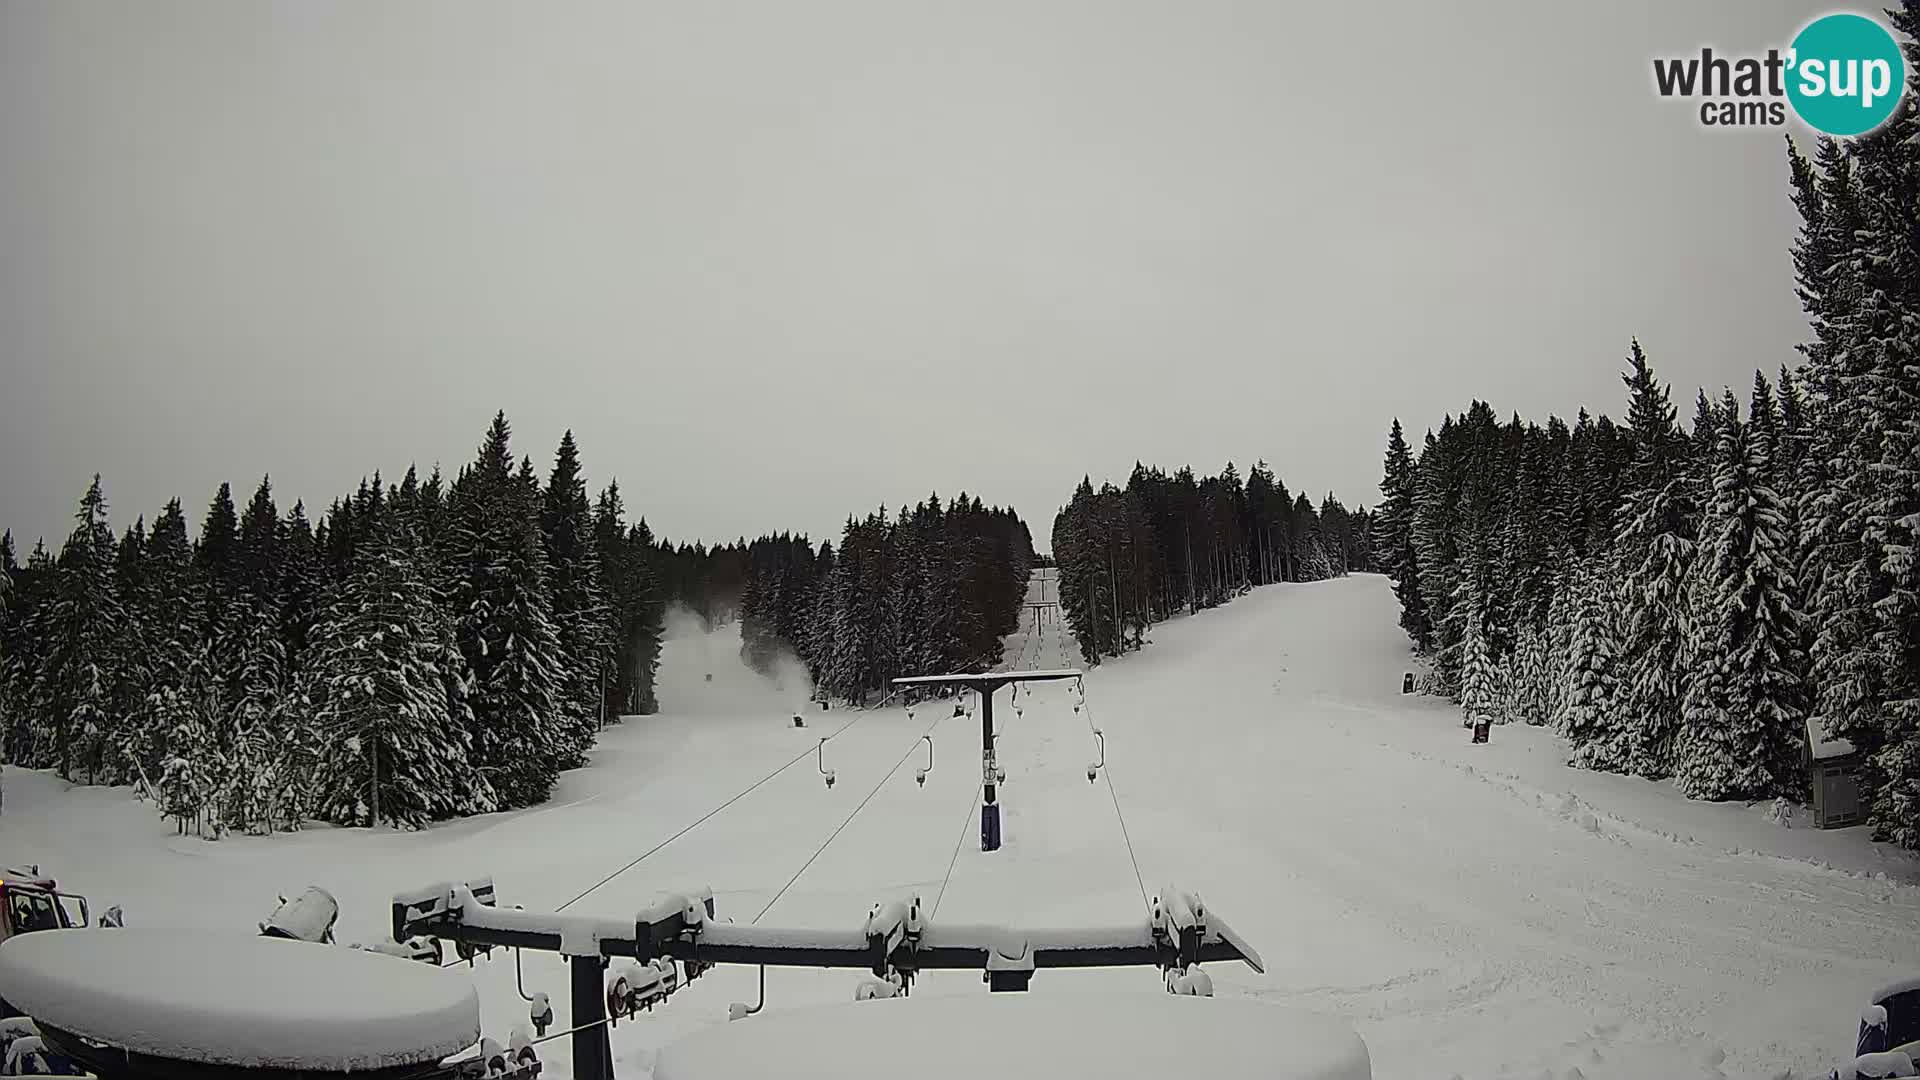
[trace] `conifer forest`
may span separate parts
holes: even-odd
[[[409,467],[397,483],[376,473],[314,515],[299,500],[283,510],[267,477],[242,504],[223,483],[193,526],[179,498],[115,531],[100,477],[79,498],[73,530],[55,552],[42,542],[21,554],[10,531],[0,538],[0,724],[7,761],[85,784],[133,784],[182,830],[208,835],[293,829],[308,821],[416,827],[447,818],[534,805],[548,798],[561,771],[581,766],[604,725],[656,711],[655,675],[669,609],[682,609],[704,628],[738,624],[742,662],[770,676],[789,663],[803,666],[816,698],[860,705],[881,698],[895,676],[992,668],[1021,617],[1030,569],[1040,563],[1024,521],[969,494],[849,518],[837,545],[785,533],[712,546],[657,539],[644,517],[631,519],[616,481],[591,494],[571,432],[543,471],[513,449],[507,416],[496,414],[475,456],[451,478]],[[1262,581],[1323,578],[1366,563],[1365,512],[1289,498],[1262,464],[1242,486],[1231,464],[1218,478],[1137,468],[1125,492],[1083,485],[1054,527],[1069,614],[1088,660],[1140,646],[1152,621],[1215,604]]]
[[[1802,221],[1790,255],[1810,332],[1797,363],[1756,371],[1750,386],[1699,391],[1688,423],[1638,340],[1625,358],[1623,422],[1581,408],[1574,421],[1503,419],[1479,399],[1413,445],[1397,420],[1390,430],[1372,539],[1379,568],[1392,578],[1406,634],[1431,665],[1431,688],[1457,699],[1467,720],[1552,725],[1571,743],[1571,765],[1672,781],[1688,797],[1711,800],[1806,799],[1804,755],[1812,741],[1841,740],[1862,756],[1869,822],[1876,837],[1920,849],[1920,360],[1920,167],[1913,111],[1903,110],[1881,131],[1844,143],[1821,137],[1810,159],[1788,140],[1789,193]]]

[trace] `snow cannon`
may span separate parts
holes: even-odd
[[[799,712],[795,712],[792,717],[794,728],[805,728],[805,723],[803,717]]]
[[[266,921],[259,924],[261,936],[329,944],[333,942],[333,929],[339,914],[339,903],[328,891],[316,885],[310,886],[294,898],[279,897],[279,905]]]

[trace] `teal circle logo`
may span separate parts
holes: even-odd
[[[1876,129],[1892,115],[1905,89],[1906,75],[1902,51],[1893,36],[1881,23],[1856,13],[1839,13],[1823,16],[1804,27],[1792,42],[1787,95],[1797,115],[1812,128],[1831,136],[1856,136]]]

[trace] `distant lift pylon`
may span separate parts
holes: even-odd
[[[983,794],[980,831],[981,851],[996,851],[1001,845],[1000,806],[997,797],[999,784],[1004,775],[996,764],[994,742],[993,696],[1003,686],[1025,682],[1079,680],[1083,674],[1073,668],[985,673],[965,673],[895,678],[891,683],[896,687],[923,686],[949,686],[974,689],[979,696],[982,727]]]

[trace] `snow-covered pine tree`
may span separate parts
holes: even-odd
[[[1470,595],[1464,602],[1468,612],[1462,645],[1461,682],[1461,705],[1465,727],[1473,727],[1483,722],[1490,723],[1497,721],[1500,712],[1499,677],[1494,658],[1490,654],[1479,597]]]
[[[852,703],[864,702],[865,695],[865,668],[858,612],[860,604],[854,559],[847,551],[847,544],[843,542],[842,553],[830,583],[831,605],[829,616],[828,649],[825,666],[825,682],[833,695]]]
[[[1295,553],[1301,581],[1327,580],[1335,575],[1335,568],[1328,553],[1322,521],[1303,492],[1295,499],[1294,516],[1296,524]]]
[[[1512,691],[1510,701],[1510,717],[1531,725],[1545,725],[1549,720],[1553,693],[1550,684],[1552,678],[1548,656],[1548,635],[1544,626],[1537,620],[1524,623],[1517,637],[1517,648],[1510,658]]]
[[[266,832],[279,782],[275,775],[282,733],[274,729],[287,679],[286,646],[280,635],[278,614],[271,602],[244,588],[230,595],[223,627],[231,638],[230,653],[238,662],[227,681],[230,707],[220,739],[228,764],[218,796],[218,812],[226,829]]]
[[[302,699],[311,705],[313,726],[320,738],[316,806],[321,818],[348,825],[389,823],[413,829],[450,816],[494,809],[495,800],[486,776],[471,762],[466,718],[451,692],[463,665],[451,628],[437,605],[419,542],[396,516],[388,515],[357,548],[348,577],[333,588],[314,630]],[[523,778],[519,770],[507,769],[510,780]]]
[[[454,485],[452,509],[458,554],[453,602],[459,644],[473,675],[470,701],[475,720],[472,744],[473,763],[489,778],[500,808],[535,805],[550,794],[569,748],[559,702],[562,686],[560,644],[552,620],[534,503],[527,482],[529,466],[515,472],[510,451],[510,430],[503,412],[494,419],[476,460]]]
[[[1771,443],[1763,399],[1755,395],[1753,423],[1742,425],[1730,390],[1722,408],[1719,452],[1714,471],[1714,497],[1709,509],[1706,559],[1711,564],[1711,623],[1697,628],[1700,644],[1692,662],[1704,675],[1691,690],[1676,768],[1676,783],[1690,797],[1713,799],[1757,799],[1799,792],[1798,760],[1806,693],[1800,674],[1800,614],[1783,502],[1771,486]]]
[[[1793,251],[1799,290],[1816,339],[1803,347],[1813,445],[1802,459],[1800,525],[1806,557],[1802,572],[1817,633],[1811,651],[1817,722],[1831,734],[1851,740],[1866,756],[1870,820],[1878,835],[1920,847],[1920,736],[1915,736],[1920,697],[1920,618],[1912,582],[1915,521],[1920,519],[1920,484],[1916,484],[1914,416],[1920,401],[1915,355],[1920,355],[1920,256],[1912,240],[1919,223],[1912,194],[1920,177],[1911,149],[1920,120],[1903,107],[1881,129],[1845,144],[1822,138],[1812,165],[1789,146],[1796,201],[1804,222]],[[1920,8],[1909,4],[1889,14],[1900,31],[1920,31]]]
[[[1069,504],[1056,516],[1052,533],[1052,548],[1059,567],[1059,597],[1062,610],[1085,664],[1097,665],[1102,654],[1100,624],[1102,610],[1110,610],[1109,597],[1096,569],[1093,550],[1096,506],[1096,495],[1089,476],[1084,476]]]
[[[1860,327],[1854,316],[1868,285],[1863,279],[1864,262],[1875,256],[1855,249],[1866,226],[1854,161],[1840,142],[1822,137],[1812,163],[1787,142],[1796,203],[1803,223],[1792,249],[1798,290],[1816,339],[1800,347],[1808,359],[1803,370],[1808,409],[1814,414],[1799,476],[1800,574],[1814,631],[1810,652],[1816,725],[1872,754],[1883,732],[1869,647],[1873,602],[1863,508],[1871,490],[1871,469],[1878,456],[1877,435],[1857,393],[1869,379],[1871,351],[1856,347]]]
[[[53,759],[51,743],[46,740],[50,726],[44,719],[52,712],[52,689],[47,671],[51,656],[53,602],[58,588],[57,570],[42,541],[37,541],[15,580],[15,599],[8,633],[9,683],[6,694],[10,710],[6,732],[8,761],[27,767],[46,767]]]
[[[1575,576],[1572,563],[1567,563],[1557,572],[1553,598],[1549,605],[1547,621],[1541,633],[1544,649],[1544,666],[1542,684],[1541,718],[1536,722],[1563,730],[1565,712],[1571,691],[1572,661],[1572,647],[1575,628]]]
[[[196,564],[208,581],[225,584],[230,578],[238,559],[239,537],[238,517],[229,483],[222,482],[203,519],[195,549]]]
[[[115,541],[107,521],[107,506],[97,473],[80,503],[76,527],[61,551],[57,592],[50,625],[52,644],[47,675],[52,691],[52,712],[46,719],[50,737],[51,760],[37,763],[56,766],[62,778],[73,780],[76,760],[98,766],[101,748],[121,718],[111,714],[112,690],[117,677],[116,662],[122,658],[119,636],[125,618],[118,597],[115,570]]]
[[[570,430],[563,435],[542,504],[540,521],[555,621],[563,663],[562,710],[572,731],[572,751],[567,757],[567,765],[580,764],[598,729],[603,705],[603,687],[610,673],[609,633],[612,614],[602,587],[600,562],[586,486],[582,480],[577,446]]]
[[[219,753],[209,721],[208,695],[217,693],[197,667],[188,686],[162,685],[150,694],[146,716],[149,722],[163,726],[158,741],[164,749],[157,774],[152,777],[159,812],[175,820],[179,832],[186,833],[190,824],[196,832],[204,832],[206,813],[214,799],[215,777],[220,770]]]
[[[1863,191],[1864,227],[1856,235],[1855,258],[1866,284],[1851,315],[1853,340],[1870,372],[1851,397],[1863,429],[1878,439],[1869,449],[1863,505],[1865,553],[1854,572],[1865,571],[1865,593],[1872,600],[1870,629],[1860,664],[1877,693],[1880,730],[1868,748],[1868,777],[1874,792],[1868,818],[1878,836],[1920,850],[1920,200],[1920,162],[1912,149],[1920,140],[1920,117],[1911,101],[1920,88],[1919,2],[1909,2],[1888,14],[1906,41],[1909,98],[1880,129],[1851,142]]]
[[[658,711],[654,691],[666,601],[651,561],[655,551],[653,537],[644,518],[630,528],[624,521],[624,507],[616,481],[610,481],[596,500],[592,528],[602,578],[603,594],[609,607],[607,644],[612,653],[608,674],[605,710],[609,718],[627,714],[648,715]]]
[[[1682,467],[1685,439],[1675,429],[1667,389],[1658,382],[1637,340],[1633,341],[1624,380],[1630,392],[1629,414],[1635,443],[1633,487],[1621,511],[1616,549],[1625,577],[1620,714],[1629,722],[1628,767],[1638,775],[1657,780],[1671,774],[1674,737],[1680,726],[1687,627],[1686,582],[1695,551],[1696,510],[1692,482]]]
[[[1618,586],[1611,577],[1611,561],[1603,552],[1589,559],[1576,573],[1574,580],[1573,631],[1569,653],[1570,684],[1560,732],[1572,743],[1569,764],[1583,768],[1619,772],[1627,767],[1627,726],[1620,715],[1619,644],[1615,598]]]

